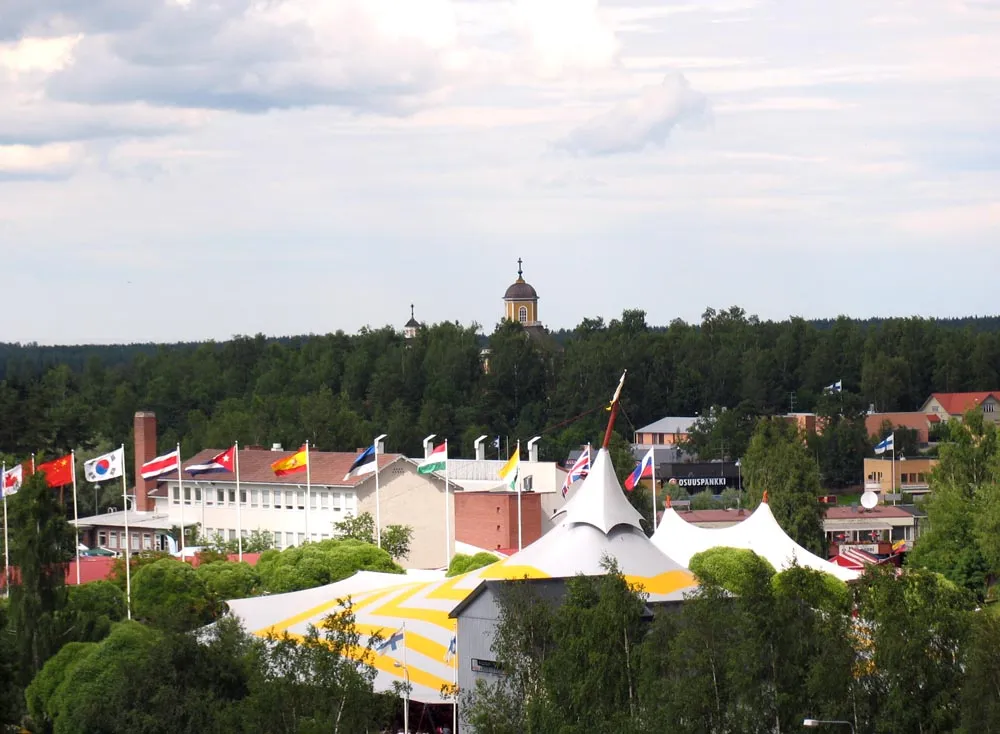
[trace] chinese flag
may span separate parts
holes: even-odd
[[[52,461],[41,464],[36,467],[36,472],[44,472],[49,487],[58,487],[73,483],[71,455],[67,455]]]

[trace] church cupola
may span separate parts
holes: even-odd
[[[414,318],[414,305],[411,303],[411,316],[404,326],[403,332],[406,339],[412,339],[416,337],[417,333],[421,326],[421,324]]]
[[[526,327],[539,325],[537,308],[538,296],[534,288],[523,279],[522,260],[518,258],[518,279],[508,287],[504,295],[505,309],[505,319],[518,322]]]

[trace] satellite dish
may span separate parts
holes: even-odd
[[[873,492],[867,491],[862,494],[860,501],[862,505],[865,509],[873,509],[878,503],[878,496]]]

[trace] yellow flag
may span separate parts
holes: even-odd
[[[306,470],[308,461],[306,448],[304,447],[294,454],[284,459],[272,463],[271,468],[276,476],[282,476]]]
[[[516,486],[519,468],[519,444],[513,454],[499,472],[500,478],[505,480],[512,491]]]

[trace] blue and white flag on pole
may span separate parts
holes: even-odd
[[[456,654],[457,640],[457,636],[453,635],[450,640],[448,649],[445,656],[445,662],[449,664]]]
[[[842,380],[839,380],[834,383],[824,388],[824,393],[838,393],[842,392]]]
[[[892,433],[885,438],[878,444],[874,447],[874,452],[877,454],[881,454],[888,450],[894,451],[894,433]]]
[[[402,644],[404,640],[404,632],[403,628],[400,628],[391,635],[376,646],[375,650],[380,653],[384,652],[388,649],[395,651],[398,644]]]

